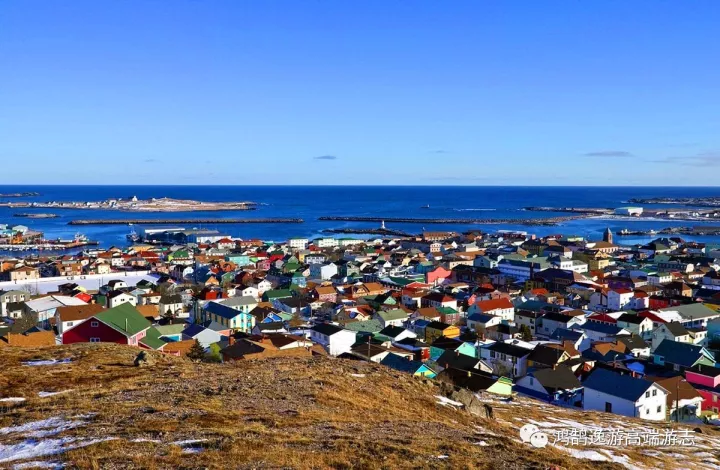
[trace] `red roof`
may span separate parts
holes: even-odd
[[[629,289],[623,288],[615,288],[611,290],[619,294],[629,294],[633,293],[633,291]]]
[[[658,316],[648,311],[644,312],[640,312],[638,315],[642,317],[648,318],[657,323],[667,323],[667,322]]]
[[[606,314],[594,314],[590,316],[589,315],[588,320],[599,322],[611,323],[613,324],[618,323],[616,319]]]
[[[500,298],[498,299],[486,300],[480,301],[475,304],[483,313],[498,309],[506,309],[513,308],[513,306],[509,299],[505,298]]]

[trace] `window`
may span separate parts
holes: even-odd
[[[91,337],[90,340],[91,343],[96,343],[100,342],[100,338],[96,337]]]
[[[657,408],[657,413],[660,413],[662,408],[663,407],[659,406]]]
[[[645,397],[648,398],[650,397],[650,393],[648,390],[645,394]]]
[[[73,326],[73,322],[67,322],[67,326],[69,327]]]
[[[646,414],[647,416],[650,412],[648,407],[646,410]]]
[[[97,327],[99,326],[99,322],[95,321],[91,321],[91,327]]]

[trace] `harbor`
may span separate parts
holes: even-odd
[[[0,207],[15,208],[79,209],[86,210],[111,210],[131,212],[181,212],[204,211],[230,211],[253,210],[257,209],[257,203],[249,201],[233,202],[210,202],[182,199],[176,199],[164,197],[160,198],[152,198],[144,200],[134,196],[129,198],[113,198],[100,201],[59,201],[37,202],[0,202]]]

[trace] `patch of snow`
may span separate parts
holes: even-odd
[[[162,442],[162,441],[155,439],[139,438],[135,438],[137,439],[133,439],[129,442],[139,443],[144,442],[158,443]]]
[[[62,359],[58,360],[59,359],[47,360],[36,360],[21,362],[25,366],[47,366],[70,363],[72,360],[71,358]]]
[[[181,440],[172,442],[169,444],[181,446],[182,447],[203,442],[205,442],[209,439],[190,439],[186,440]]]
[[[0,402],[21,402],[26,401],[26,398],[20,397],[6,397],[8,398],[4,398],[0,399]]]
[[[2,428],[0,428],[0,435],[5,435],[15,433],[22,433],[29,437],[40,438],[57,434],[64,431],[85,425],[86,421],[73,421],[60,417],[54,417],[52,418],[30,422],[20,425]]]
[[[568,453],[576,458],[583,459],[588,459],[594,461],[607,461],[610,459],[608,457],[596,451],[592,450],[586,450],[564,447],[565,446],[553,445],[557,448]]]
[[[435,457],[438,459],[446,459],[450,457],[447,455],[440,455]]]
[[[38,392],[38,396],[42,398],[49,397],[70,392],[74,390],[70,389],[68,390],[58,391],[54,392],[50,392],[42,391]]]
[[[359,374],[351,373],[350,376],[359,378],[363,378],[367,375],[363,374]]]
[[[475,445],[482,446],[489,446],[489,443],[483,440],[480,441],[473,444]]]
[[[42,440],[30,439],[24,441],[17,444],[5,445],[0,444],[0,463],[4,463],[16,460],[28,459],[60,454],[75,449],[114,439],[116,438],[86,439],[81,439],[70,437],[62,437],[64,438]]]
[[[465,406],[461,403],[447,398],[448,397],[440,396],[436,396],[434,397],[438,399],[438,402],[436,403],[446,406],[460,407]]]
[[[189,447],[183,449],[182,453],[189,454],[198,454],[204,451],[204,449],[200,447]]]
[[[40,468],[58,470],[64,468],[65,464],[61,462],[41,461],[31,461],[17,464],[13,466],[13,470],[19,470]]]

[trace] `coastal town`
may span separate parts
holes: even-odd
[[[424,232],[416,236],[370,238],[292,238],[283,242],[233,238],[213,230],[179,230],[147,227],[129,247],[87,247],[75,254],[8,256],[0,260],[0,347],[32,348],[83,343],[118,343],[130,348],[220,363],[266,358],[328,356],[350,361],[373,362],[411,376],[448,383],[476,394],[504,397],[523,396],[559,407],[616,414],[648,420],[720,425],[720,366],[716,359],[720,346],[720,246],[662,237],[644,245],[622,246],[608,228],[601,241],[568,234],[542,237],[515,231]]]

